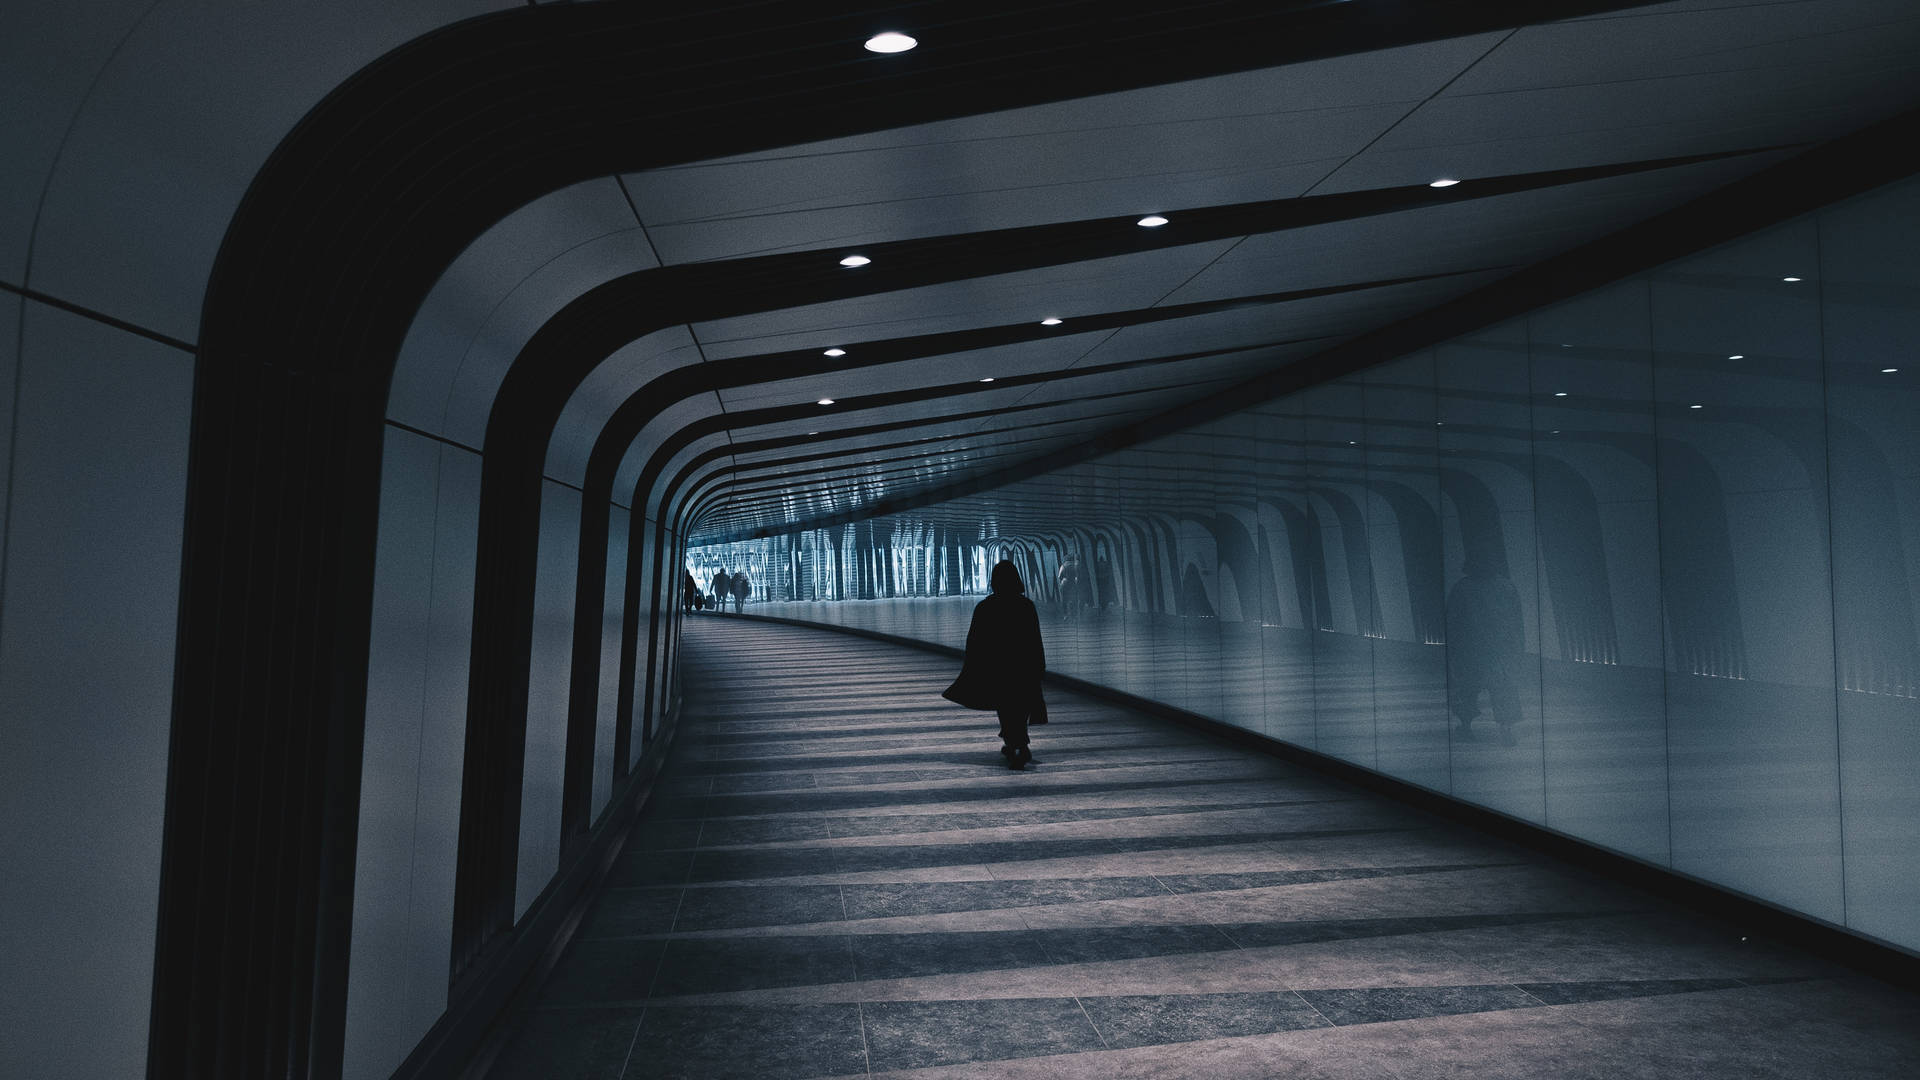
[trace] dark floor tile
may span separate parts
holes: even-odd
[[[863,919],[923,915],[1002,908],[1013,905],[1008,883],[993,881],[855,884],[843,886],[847,916],[853,919]]]
[[[1319,882],[1408,876],[1484,868],[1493,864],[1447,864],[1430,866],[1332,868],[1228,874],[1160,875],[1160,879],[1174,892],[1226,891]]]
[[[642,851],[625,851],[610,869],[606,883],[608,887],[626,887],[680,885],[685,881],[694,858],[694,851]]]
[[[1322,989],[1297,991],[1306,1001],[1335,1025],[1346,1025],[1414,1019],[1425,1017],[1539,1007],[1533,996],[1510,984],[1480,986],[1400,987],[1351,989]]]
[[[717,820],[707,820],[699,835],[699,846],[706,847],[828,839],[831,835],[826,820],[816,817],[770,817]]]
[[[536,1011],[525,1016],[522,1026],[487,1075],[494,1080],[620,1080],[643,1010],[635,1008],[560,1009]]]
[[[1666,995],[1735,988],[1747,985],[1745,980],[1726,978],[1707,979],[1618,980],[1516,984],[1521,988],[1546,1003],[1552,1005]]]
[[[1161,895],[1165,895],[1167,891],[1154,876],[1132,877],[1029,879],[1008,881],[1004,883],[1020,905],[1034,906]]]
[[[1249,948],[1456,930],[1597,917],[1598,913],[1504,913],[1481,915],[1396,917],[1385,918],[1220,924],[1220,929],[1241,946]]]
[[[1210,925],[1157,925],[1071,928],[1042,931],[1047,954],[1054,963],[1083,963],[1189,953],[1224,951],[1236,948],[1235,942]]]
[[[658,940],[577,940],[568,947],[544,989],[540,1003],[547,1005],[568,1005],[615,1002],[637,1002],[646,998],[664,950],[665,942]]]
[[[856,978],[845,935],[816,936],[680,939],[669,941],[653,986],[653,997],[849,982]]]
[[[815,774],[817,786],[821,788],[853,787],[858,786],[912,782],[923,778],[918,770],[863,770],[824,772]]]
[[[763,887],[744,886],[734,887],[688,888],[685,892],[673,928],[677,932],[835,921],[845,918],[839,885],[782,885]]]
[[[687,880],[691,882],[746,881],[838,872],[841,867],[835,848],[747,849],[701,849],[695,857]]]
[[[1103,1047],[1098,1035],[1073,998],[865,1003],[862,1007],[870,1062],[874,1071],[931,1067],[977,1061],[1001,1060],[1098,1050]]]
[[[814,775],[809,772],[783,772],[718,775],[712,778],[712,794],[717,795],[812,789],[815,785]]]
[[[1110,1048],[1120,1048],[1249,1035],[1328,1026],[1328,1022],[1296,994],[1275,992],[1099,997],[1081,997],[1081,1003]]]
[[[865,1074],[866,1054],[861,1027],[860,1006],[853,1004],[823,1005],[767,1005],[744,1007],[649,1007],[640,1028],[624,1080],[799,1080],[803,1078]]]
[[[701,831],[701,823],[697,821],[643,820],[636,825],[626,847],[627,852],[687,849],[695,847]]]
[[[579,935],[582,940],[625,937],[666,933],[672,928],[676,911],[680,906],[681,890],[677,887],[661,888],[606,888],[586,918]]]
[[[859,979],[863,981],[1039,966],[1050,963],[1042,944],[1042,932],[1025,930],[936,933],[853,935],[852,939]]]

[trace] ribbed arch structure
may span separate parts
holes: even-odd
[[[1758,4],[1721,15],[1605,1],[1295,4],[1218,0],[1154,12],[1088,0],[1046,5],[747,3],[680,11],[647,4],[192,5],[131,0],[78,20],[40,4],[11,32],[0,222],[9,456],[0,578],[8,641],[106,636],[141,662],[96,706],[46,710],[47,689],[88,679],[86,658],[7,644],[8,714],[54,717],[22,735],[16,761],[93,741],[130,746],[125,807],[70,810],[75,833],[128,853],[127,907],[90,916],[134,962],[81,1075],[300,1077],[444,1074],[462,1062],[626,830],[675,721],[680,600],[688,547],[810,532],[772,574],[792,593],[961,595],[980,575],[961,549],[1010,552],[1038,598],[1057,603],[1061,553],[1116,569],[1091,595],[1156,614],[1353,628],[1403,616],[1430,642],[1446,634],[1437,583],[1381,598],[1361,536],[1374,500],[1397,519],[1404,563],[1430,558],[1451,520],[1483,563],[1504,564],[1496,485],[1530,485],[1554,605],[1593,616],[1561,630],[1595,659],[1619,651],[1591,522],[1605,503],[1576,470],[1477,448],[1431,474],[1377,469],[1255,491],[1253,473],[1326,459],[1328,433],[1359,414],[1322,409],[1282,448],[1221,435],[1191,459],[1234,463],[1173,503],[1125,491],[1068,525],[891,524],[893,514],[992,492],[1352,372],[1891,178],[1920,104],[1919,31],[1896,3],[1822,1],[1819,34]],[[111,476],[130,460],[147,469],[115,491],[140,503],[141,530],[120,546],[75,544],[90,518],[34,486],[36,474]],[[1673,635],[1706,666],[1737,664],[1743,628],[1718,616],[1734,584],[1705,573],[1671,594]],[[1575,442],[1721,497],[1688,446],[1569,431]],[[52,582],[104,575],[138,594],[125,610],[75,616]],[[99,987],[75,983],[7,1021],[71,1043],[53,1018]],[[1630,84],[1664,79],[1693,90],[1685,115],[1650,123]],[[903,20],[926,30],[916,53],[876,58],[858,42]],[[1808,421],[1809,410],[1770,404],[1747,415],[1767,431]],[[38,888],[112,890],[53,861]],[[1709,564],[1727,538],[1704,511],[1690,541]],[[1864,433],[1837,446],[1866,463],[1878,452]],[[97,399],[100,431],[62,428]],[[1447,494],[1443,513],[1408,485],[1432,481]],[[1483,405],[1507,391],[1440,387]],[[1779,460],[1818,465],[1790,439]]]

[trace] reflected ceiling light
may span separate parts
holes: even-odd
[[[892,31],[887,31],[875,35],[866,40],[863,47],[868,51],[881,54],[896,54],[911,50],[917,46],[917,39],[903,33]]]
[[[839,261],[839,265],[844,267],[853,268],[867,265],[872,261],[867,257],[858,254],[846,256]]]
[[[1140,219],[1135,223],[1139,226],[1150,228],[1162,226],[1168,223],[1169,219],[1163,216],[1155,214],[1156,215],[1149,215]]]
[[[1053,326],[1062,324],[1062,320],[1056,317],[1048,317],[1041,320],[1040,325],[1047,326]]]
[[[829,406],[835,404],[835,400],[830,398],[822,398],[817,401],[817,404],[823,406]]]
[[[1803,279],[1799,277],[1790,276],[1782,278],[1782,281],[1790,283],[1799,282]]]
[[[1896,367],[1888,367],[1880,369],[1881,373],[1896,373],[1899,369]]]
[[[1440,178],[1429,182],[1428,186],[1432,188],[1444,188],[1456,185],[1461,182],[1457,179],[1449,178]]]
[[[836,347],[830,348],[824,351],[823,355],[829,357],[840,357],[846,355],[846,350]]]
[[[1741,360],[1745,358],[1744,354],[1732,354],[1727,357],[1728,360]]]

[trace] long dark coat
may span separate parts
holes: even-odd
[[[1022,594],[994,592],[976,606],[968,634],[965,657],[960,675],[945,696],[969,708],[993,710],[1016,707],[1039,700],[1041,677],[1046,667],[1036,606]]]

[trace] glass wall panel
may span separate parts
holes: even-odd
[[[1487,330],[1436,349],[1437,425],[1443,510],[1442,548],[1444,565],[1449,708],[1452,716],[1451,771],[1454,794],[1537,823],[1544,820],[1543,762],[1540,733],[1540,689],[1531,433],[1533,399],[1569,392],[1554,383],[1536,392],[1531,388],[1525,324],[1519,321]]]
[[[1636,279],[1532,316],[1529,331],[1533,386],[1553,388],[1536,402],[1533,419],[1537,554],[1541,571],[1542,709],[1547,825],[1661,864],[1669,861],[1666,777],[1667,738],[1661,656],[1660,583],[1648,287]]]
[[[1040,609],[1052,668],[1344,759],[1917,950],[1920,942],[1920,670],[1920,212],[1920,182],[1909,182],[1365,371],[1044,476],[882,519],[689,550],[685,567],[708,586],[715,568],[746,568],[755,585],[742,608],[959,644],[994,559],[1014,559]]]
[[[1920,940],[1920,842],[1920,783],[1915,783],[1915,763],[1920,761],[1920,515],[1920,327],[1920,253],[1911,228],[1888,228],[1889,222],[1920,222],[1920,184],[1909,183],[1879,199],[1862,199],[1833,209],[1820,216],[1820,289],[1824,312],[1835,634],[1837,656],[1840,770],[1844,815],[1846,925],[1902,943]]]
[[[1806,220],[1750,238],[1662,270],[1651,277],[1659,463],[1662,588],[1666,611],[1673,866],[1836,921],[1841,918],[1836,735],[1827,534],[1825,428],[1819,334],[1816,229]]]
[[[1375,619],[1371,634],[1375,722],[1380,770],[1436,790],[1448,790],[1450,761],[1446,691],[1445,615],[1440,532],[1440,505],[1433,357],[1430,350],[1375,368],[1363,375],[1366,419],[1366,467],[1365,490],[1369,555],[1372,563]]]

